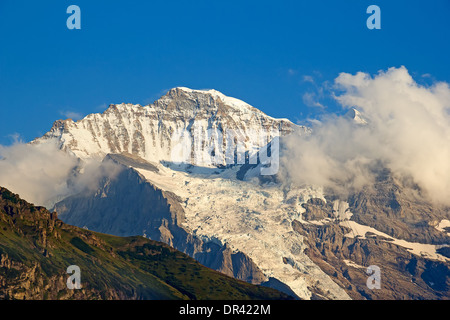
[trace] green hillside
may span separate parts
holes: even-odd
[[[56,215],[43,208],[28,203],[6,189],[0,186],[0,299],[200,299],[287,299],[287,296],[273,289],[249,284],[229,277],[201,265],[193,259],[165,244],[140,237],[118,237],[94,232],[65,224]],[[81,289],[68,289],[66,283],[68,276],[66,270],[69,265],[78,265],[81,271]]]

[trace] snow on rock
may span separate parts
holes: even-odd
[[[102,113],[91,114],[76,122],[69,119],[56,121],[51,130],[33,143],[41,143],[46,140],[55,138],[59,140],[61,149],[68,151],[82,159],[95,157],[101,159],[107,154],[125,152],[137,155],[146,160],[156,162],[163,161],[174,162],[174,149],[184,143],[183,134],[188,133],[192,149],[197,148],[197,158],[202,166],[229,165],[225,156],[228,150],[234,150],[237,142],[225,135],[233,131],[243,150],[254,153],[269,142],[275,137],[291,132],[297,126],[288,120],[272,118],[255,108],[240,100],[226,96],[215,90],[194,90],[186,88],[175,88],[150,105],[143,106],[136,104],[113,104]]]
[[[319,220],[304,221],[299,219],[297,220],[303,223],[310,223],[320,225],[337,222],[338,220],[340,225],[350,229],[351,231],[344,236],[351,238],[359,237],[361,239],[366,239],[366,233],[371,233],[380,236],[382,241],[388,241],[404,248],[413,254],[430,259],[445,261],[450,261],[450,259],[436,252],[443,245],[437,245],[417,243],[395,238],[388,235],[372,227],[360,224],[354,221],[350,220],[353,214],[349,210],[349,206],[346,201],[336,200],[333,203],[333,212],[335,216],[334,221],[328,218]],[[440,231],[446,232],[444,228],[450,225],[450,221],[446,220],[443,220],[435,227]]]
[[[321,189],[311,187],[300,189],[284,190],[274,183],[262,184],[235,179],[239,166],[225,169],[221,165],[228,164],[225,156],[217,162],[217,155],[225,154],[228,147],[239,147],[228,140],[219,138],[201,140],[193,133],[191,152],[198,152],[204,161],[201,165],[191,166],[187,163],[178,164],[173,161],[173,152],[180,143],[175,138],[179,132],[195,133],[195,128],[202,132],[224,132],[234,130],[243,150],[253,154],[278,135],[283,136],[297,129],[308,130],[295,125],[287,119],[275,119],[240,100],[226,96],[215,90],[195,90],[182,87],[172,89],[165,95],[150,105],[144,106],[133,104],[112,104],[103,113],[91,114],[76,122],[69,119],[56,121],[50,131],[32,143],[44,143],[53,140],[58,142],[61,149],[73,154],[81,159],[102,159],[109,153],[119,154],[126,153],[138,156],[154,164],[159,170],[136,169],[155,185],[163,190],[171,191],[182,198],[185,212],[185,228],[202,239],[224,244],[249,256],[263,272],[268,279],[273,277],[288,285],[299,297],[309,299],[312,294],[308,287],[315,287],[327,293],[329,299],[349,299],[347,293],[341,288],[303,253],[306,246],[301,235],[292,229],[292,221],[297,220],[302,221],[302,214],[305,210],[301,205],[311,198],[324,198]],[[336,211],[339,216],[347,217],[346,207],[337,203]],[[256,176],[254,171],[248,176]]]
[[[171,191],[182,198],[185,212],[185,227],[203,240],[224,244],[249,256],[263,272],[267,278],[273,277],[287,284],[299,297],[307,299],[311,297],[310,287],[316,287],[329,294],[328,299],[349,299],[347,293],[341,288],[303,253],[306,247],[303,243],[303,237],[292,229],[292,222],[296,220],[306,224],[325,224],[337,221],[352,230],[346,237],[365,237],[367,232],[371,232],[407,249],[414,254],[440,260],[448,259],[436,253],[436,246],[409,242],[391,237],[373,228],[350,221],[352,214],[348,209],[348,203],[341,201],[333,201],[334,221],[328,218],[317,221],[304,221],[301,216],[305,211],[302,205],[312,198],[320,198],[326,202],[321,188],[308,187],[285,190],[275,183],[256,184],[253,179],[259,175],[256,168],[249,169],[243,180],[236,179],[239,167],[224,168],[220,166],[226,164],[226,157],[218,158],[218,154],[226,155],[227,147],[238,147],[219,135],[203,140],[192,134],[192,152],[198,152],[202,161],[201,166],[191,166],[187,163],[174,164],[173,153],[180,142],[174,138],[181,132],[194,133],[195,129],[204,132],[224,133],[228,130],[235,130],[244,150],[252,154],[264,146],[276,136],[276,131],[281,137],[299,128],[308,131],[306,127],[300,127],[285,119],[275,119],[239,99],[228,97],[215,90],[197,90],[181,87],[172,89],[165,95],[150,105],[143,106],[135,104],[112,104],[103,113],[91,114],[76,122],[69,119],[56,121],[50,131],[32,143],[57,142],[60,148],[82,159],[102,158],[111,153],[127,153],[138,156],[154,164],[159,170],[146,170],[142,168],[135,168],[150,181],[163,190]],[[367,122],[358,110],[352,109],[346,114],[357,124],[364,126]],[[445,228],[450,226],[450,221],[442,220],[435,228],[445,233]]]
[[[354,108],[350,108],[348,112],[344,115],[348,118],[352,119],[354,122],[355,123],[361,125],[366,125],[367,123],[367,121],[358,110]]]
[[[348,295],[302,252],[307,247],[303,243],[303,237],[292,229],[292,221],[299,218],[304,210],[300,205],[311,197],[324,197],[319,191],[311,188],[292,190],[286,195],[278,185],[261,185],[229,178],[236,174],[237,168],[226,169],[222,174],[198,175],[164,168],[158,173],[140,169],[139,172],[147,179],[160,188],[175,192],[184,199],[184,206],[186,217],[185,227],[194,234],[203,238],[214,238],[235,250],[243,252],[250,257],[263,272],[267,278],[272,277],[277,279],[288,285],[300,298],[309,299],[311,294],[307,287],[316,286],[331,294],[329,298],[336,299],[349,299]]]
[[[450,261],[450,259],[440,254],[438,254],[436,250],[441,246],[435,245],[410,242],[392,237],[371,227],[364,225],[362,225],[354,221],[342,221],[340,224],[352,230],[352,231],[344,236],[351,237],[349,238],[358,237],[365,239],[366,237],[366,233],[369,232],[378,235],[387,240],[381,240],[384,241],[388,241],[399,246],[403,247],[410,252],[416,255],[431,259],[443,261]]]

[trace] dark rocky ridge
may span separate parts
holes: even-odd
[[[337,224],[331,224],[322,226],[314,225],[305,225],[294,221],[293,226],[294,230],[304,235],[309,247],[305,252],[311,259],[354,299],[391,299],[395,300],[424,299],[450,299],[450,271],[448,263],[425,259],[412,254],[405,249],[389,242],[369,238],[365,239],[349,238],[343,235],[351,231]],[[378,265],[381,270],[381,289],[370,290],[366,284],[367,279],[366,268],[371,265]],[[347,265],[344,260],[348,260],[363,268]]]
[[[433,260],[410,253],[405,248],[392,243],[386,238],[367,231],[365,238],[343,236],[353,231],[341,224],[333,209],[333,203],[338,197],[330,192],[326,202],[321,199],[310,199],[302,206],[306,209],[302,219],[309,221],[328,220],[324,225],[306,224],[294,221],[292,225],[295,231],[303,235],[309,248],[305,252],[311,259],[354,299],[450,299],[450,262]],[[360,224],[372,227],[392,237],[412,242],[443,245],[437,252],[448,257],[450,238],[447,233],[439,231],[435,228],[436,222],[450,218],[450,209],[431,202],[418,186],[408,179],[395,177],[387,170],[383,170],[378,175],[375,183],[348,197],[349,210],[352,214],[350,219]],[[371,290],[366,286],[367,275],[366,270],[369,265],[376,265],[381,268],[381,290]]]
[[[303,224],[297,221],[292,222],[293,229],[303,235],[309,248],[304,251],[311,259],[354,299],[450,299],[450,266],[448,262],[432,260],[412,254],[403,247],[394,244],[383,237],[368,232],[365,239],[356,237],[352,238],[344,236],[352,230],[339,224],[339,220],[334,216],[331,196],[326,203],[320,199],[311,199],[303,206],[306,210],[303,216],[305,220],[318,220],[328,218],[328,223],[323,225]],[[413,198],[407,186],[401,184],[390,177],[386,177],[370,188],[365,189],[356,195],[350,196],[350,210],[353,214],[351,219],[363,224],[371,226],[391,236],[413,242],[425,242],[438,244],[450,242],[446,234],[438,231],[426,222],[445,218],[447,213],[446,209],[436,208],[422,198]],[[367,277],[366,270],[369,265],[379,266],[381,270],[381,290],[370,290],[366,284]],[[443,247],[440,252],[446,252],[448,247]]]

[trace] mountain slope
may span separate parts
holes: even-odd
[[[295,297],[311,298],[315,292],[328,291],[327,298],[344,299],[348,298],[344,290],[340,288],[303,253],[305,246],[301,235],[293,232],[290,222],[297,216],[292,214],[293,206],[286,203],[285,194],[276,186],[258,186],[251,182],[242,181],[235,178],[238,168],[221,169],[214,173],[201,174],[197,173],[176,172],[159,164],[156,171],[124,166],[120,174],[114,177],[105,177],[99,184],[99,188],[69,197],[56,204],[55,209],[60,215],[62,220],[81,227],[85,226],[93,230],[120,235],[141,234],[152,239],[164,242],[189,255],[206,266],[242,280],[258,284],[271,285],[280,282],[285,284],[279,289]],[[109,154],[105,159],[113,159],[117,162],[127,156],[123,154],[119,157]],[[285,257],[296,262],[291,265],[285,263]],[[131,164],[131,159],[124,162]]]
[[[119,173],[113,177],[104,177],[99,183],[100,189],[90,190],[68,197],[56,204],[54,208],[65,222],[105,233],[123,236],[141,234],[151,239],[164,242],[191,256],[204,265],[226,274],[252,283],[259,284],[265,281],[265,277],[256,265],[242,252],[230,250],[226,245],[198,237],[184,227],[185,215],[181,198],[169,191],[165,191],[151,183],[134,168],[138,167],[154,168],[144,164],[144,160],[136,161],[136,156],[111,154],[106,157],[104,162],[112,161],[121,168]],[[153,172],[160,172],[157,167]],[[129,167],[125,164],[137,166]]]
[[[50,132],[34,143],[56,141],[61,148],[85,160],[106,156],[127,168],[118,181],[106,176],[93,190],[68,197],[56,205],[62,219],[82,227],[118,235],[141,234],[154,240],[163,241],[210,267],[245,281],[270,285],[304,299],[360,299],[404,297],[416,299],[447,296],[449,235],[445,228],[450,222],[450,208],[440,208],[428,202],[416,185],[398,183],[389,172],[380,172],[379,184],[357,193],[339,197],[319,186],[296,186],[281,175],[261,175],[261,163],[226,165],[212,161],[218,150],[223,152],[227,145],[226,139],[221,150],[214,139],[202,141],[202,150],[211,161],[205,165],[172,165],[170,156],[177,131],[181,129],[192,130],[197,126],[204,132],[212,128],[223,131],[227,128],[236,129],[242,134],[238,136],[248,153],[266,145],[268,139],[262,141],[252,133],[278,128],[281,137],[297,130],[302,134],[314,132],[281,119],[274,119],[239,100],[225,96],[213,90],[208,91],[174,88],[150,106],[122,105],[112,106],[101,115],[90,115],[79,121],[57,122]],[[391,278],[390,292],[367,292],[365,269],[372,260]],[[414,264],[415,258],[419,263],[414,275],[404,276],[404,261]],[[347,115],[359,125],[368,125],[369,121],[354,110]],[[362,274],[345,281],[346,275],[351,274],[355,264]],[[407,281],[415,283],[411,295],[405,294],[410,288]],[[374,259],[373,255],[386,256],[386,260]],[[280,138],[280,152],[283,153],[283,138]],[[415,280],[422,273],[427,280]],[[435,290],[436,279],[442,286]],[[139,147],[144,140],[146,148]]]
[[[191,258],[167,245],[140,237],[130,237],[124,238],[97,233],[65,224],[57,218],[56,214],[28,203],[6,189],[0,186],[0,298],[15,299],[283,299],[287,296],[269,288],[255,286],[226,276],[203,266]],[[66,286],[66,268],[71,265],[78,265],[81,271],[81,290],[69,290]]]

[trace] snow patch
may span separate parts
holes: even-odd
[[[440,223],[435,226],[436,229],[441,232],[446,232],[448,236],[450,236],[450,232],[448,232],[444,229],[446,228],[450,228],[450,220],[444,219],[440,221]]]
[[[413,254],[431,259],[443,261],[450,261],[450,259],[440,254],[436,251],[440,246],[429,244],[424,244],[420,243],[410,242],[392,237],[374,228],[368,226],[362,225],[354,221],[344,221],[339,224],[352,230],[352,231],[344,236],[352,238],[359,237],[366,240],[366,233],[369,232],[380,236],[389,240],[380,240],[383,241],[388,241],[404,248]]]

